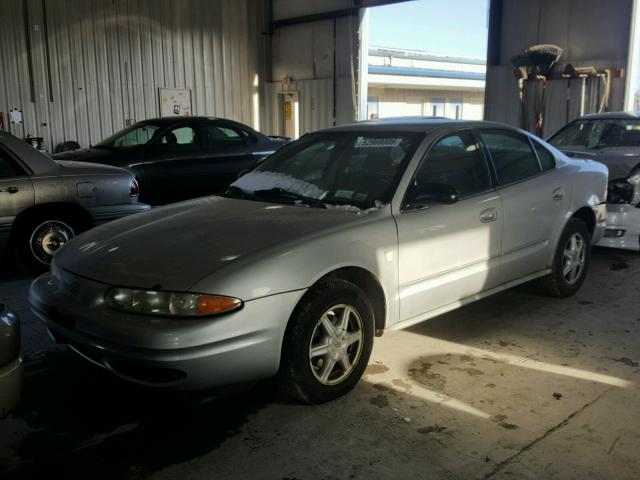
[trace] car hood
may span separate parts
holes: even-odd
[[[61,168],[62,175],[82,176],[89,175],[106,175],[121,174],[132,175],[127,170],[113,166],[101,164],[85,162],[65,161],[56,160],[56,162]]]
[[[100,226],[73,239],[56,254],[55,262],[58,267],[77,275],[112,285],[180,291],[185,291],[208,275],[225,266],[259,252],[288,243],[359,220],[364,216],[352,211],[328,210],[215,197],[205,197],[155,209]]]
[[[116,151],[96,148],[85,148],[83,149],[59,153],[51,156],[55,161],[62,160],[70,160],[80,162],[89,162],[119,166],[125,166],[129,164],[133,154],[129,152]]]
[[[594,160],[603,163],[609,168],[609,180],[628,178],[633,170],[640,164],[640,149],[636,147],[611,147],[596,150],[578,147],[567,147],[560,150],[570,157],[574,157]]]

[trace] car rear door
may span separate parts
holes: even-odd
[[[231,183],[236,180],[241,172],[253,169],[261,159],[268,155],[252,136],[240,128],[233,124],[220,121],[201,123],[204,141],[206,146],[201,158],[202,182],[199,187],[204,194],[214,194],[223,190]]]
[[[400,321],[418,321],[428,313],[455,307],[461,301],[496,285],[500,262],[501,240],[503,225],[502,203],[499,195],[494,191],[488,165],[482,149],[471,128],[448,134],[436,141],[429,149],[417,170],[409,188],[430,183],[444,184],[455,188],[459,195],[459,201],[451,205],[431,204],[425,208],[413,209],[405,205],[396,218],[399,240]]]
[[[478,130],[482,139],[496,175],[498,192],[502,198],[504,211],[504,231],[502,239],[502,256],[501,283],[521,278],[548,268],[552,257],[553,241],[561,225],[570,200],[570,186],[566,185],[563,177],[557,174],[554,158],[539,159],[531,139],[526,135],[513,130],[491,128]]]
[[[27,171],[7,149],[0,145],[0,254],[7,243],[13,221],[18,214],[24,210],[34,205],[34,188]]]

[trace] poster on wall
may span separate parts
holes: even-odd
[[[191,116],[192,112],[191,99],[191,89],[177,89],[159,88],[160,115],[163,117],[170,116]]]

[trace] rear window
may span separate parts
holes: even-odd
[[[201,127],[207,143],[215,147],[223,147],[237,145],[243,145],[246,140],[246,136],[240,131],[225,125],[213,124],[203,124]]]

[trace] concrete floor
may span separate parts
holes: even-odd
[[[508,291],[405,331],[389,333],[377,340],[367,374],[352,394],[323,406],[299,406],[278,395],[271,380],[251,386],[188,396],[166,395],[124,384],[53,344],[27,310],[24,298],[29,279],[0,282],[0,300],[10,303],[23,317],[26,376],[23,400],[13,416],[0,422],[0,478],[55,478],[200,479],[222,478],[301,479],[381,478],[514,479],[568,478],[585,479],[637,479],[640,475],[640,294],[640,255],[596,249],[589,279],[576,297],[562,300],[542,297],[526,289]]]

